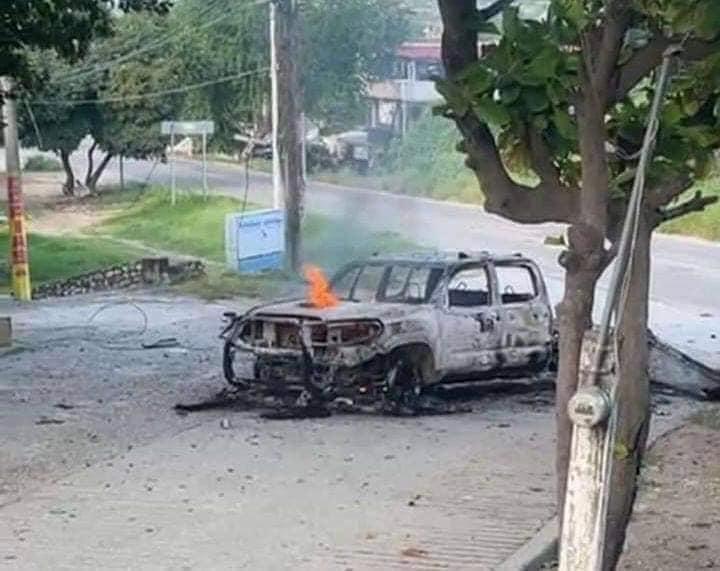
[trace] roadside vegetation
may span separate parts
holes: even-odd
[[[275,272],[241,276],[225,268],[224,230],[226,214],[254,210],[259,207],[231,197],[212,195],[205,199],[200,193],[180,194],[175,206],[171,206],[169,189],[161,187],[144,188],[140,185],[134,185],[124,191],[110,189],[96,196],[83,199],[83,207],[97,213],[97,222],[89,226],[65,229],[62,236],[33,233],[29,237],[32,279],[34,284],[65,278],[149,255],[185,256],[205,260],[208,269],[206,277],[178,286],[181,291],[210,299],[240,295],[251,297],[273,295],[301,284],[298,277]],[[303,231],[305,260],[318,265],[331,273],[352,258],[369,256],[375,253],[400,252],[418,249],[416,245],[391,232],[369,233],[349,220],[332,219],[318,215],[307,215]],[[7,291],[9,287],[9,268],[3,264],[0,268],[0,290]],[[0,227],[0,242],[8,243],[7,225]],[[45,214],[39,210],[36,217],[40,218]]]
[[[66,278],[105,267],[129,261],[140,256],[140,251],[128,247],[108,239],[83,236],[60,236],[30,233],[29,238],[29,246],[31,254],[31,280],[35,285],[49,281]],[[10,268],[4,258],[0,267],[0,291],[8,291],[10,283]],[[8,244],[9,238],[7,226],[1,226],[0,231],[0,243]]]
[[[683,217],[667,222],[660,227],[659,231],[665,233],[692,236],[709,240],[720,241],[720,202],[709,206],[703,211],[690,213]],[[698,183],[680,198],[683,202],[696,194],[700,190],[704,196],[720,196],[720,173],[716,172],[712,176]]]
[[[41,155],[32,155],[26,159],[23,168],[24,171],[29,172],[54,172],[61,171],[63,167],[57,159]]]
[[[428,114],[415,123],[404,139],[396,141],[372,174],[364,176],[347,169],[336,172],[322,172],[312,175],[316,180],[350,186],[375,189],[414,196],[476,204],[483,204],[484,196],[472,171],[464,166],[464,156],[455,149],[460,138],[454,126],[447,120]],[[716,241],[720,240],[720,203],[716,203],[699,212],[694,212],[661,225],[659,232],[690,236]],[[709,176],[684,193],[680,198],[681,202],[691,198],[700,190],[704,196],[720,196],[720,168],[716,168]],[[520,182],[532,182],[531,178],[518,167],[513,171],[513,178]]]

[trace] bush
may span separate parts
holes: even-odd
[[[62,170],[62,164],[57,159],[41,155],[34,155],[27,158],[25,162],[24,171],[43,172],[54,172]]]
[[[446,119],[434,116],[429,112],[416,122],[402,140],[395,140],[391,145],[384,159],[383,170],[393,179],[388,185],[394,188],[398,188],[407,194],[431,197],[441,199],[451,199],[478,203],[483,201],[483,197],[473,173],[464,164],[465,156],[456,150],[460,135],[452,122]]]

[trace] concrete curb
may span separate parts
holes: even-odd
[[[557,517],[553,517],[526,543],[510,557],[497,567],[495,571],[535,571],[556,557],[558,546],[558,522]]]

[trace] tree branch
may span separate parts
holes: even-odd
[[[454,120],[464,139],[464,149],[467,154],[467,164],[475,173],[486,195],[485,210],[521,223],[561,222],[572,223],[576,219],[579,206],[579,192],[574,189],[568,189],[559,184],[557,174],[551,173],[552,159],[542,140],[538,137],[533,146],[533,154],[537,163],[541,184],[533,188],[516,183],[509,176],[502,160],[494,138],[488,126],[471,111],[461,117],[453,114]],[[438,0],[443,22],[442,55],[448,78],[451,81],[468,66],[478,61],[477,35],[468,24],[477,11],[475,0]]]
[[[533,168],[534,171],[543,182],[560,186],[560,174],[556,165],[554,164],[552,155],[542,134],[532,127],[527,126],[528,148]]]
[[[666,37],[659,33],[650,40],[646,46],[636,51],[626,63],[616,70],[612,78],[611,94],[608,101],[609,106],[625,98],[634,87],[655,68],[661,63],[665,50],[675,44],[679,45],[683,43],[683,38],[677,37]],[[710,42],[699,40],[689,40],[683,44],[683,50],[680,56],[686,62],[696,61],[704,58],[720,49],[720,41]]]
[[[488,127],[470,112],[465,117],[454,119],[465,139],[465,149],[468,154],[467,164],[475,173],[485,193],[486,199],[484,207],[487,212],[496,214],[520,223],[537,223],[550,222],[573,223],[578,219],[580,194],[579,189],[571,189],[555,183],[554,177],[550,180],[542,179],[539,185],[534,188],[518,184],[510,178],[503,163],[493,136]]]
[[[718,196],[703,196],[699,190],[693,198],[675,207],[659,210],[660,215],[657,224],[681,217],[689,213],[702,211],[707,207],[718,202],[719,198]]]
[[[603,101],[609,96],[608,85],[614,73],[626,33],[630,23],[630,12],[628,3],[615,0],[607,0],[605,9],[606,18],[598,51],[598,60],[593,79],[593,85]]]
[[[443,24],[442,45],[442,58],[448,78],[451,79],[459,73],[467,66],[478,60],[477,35],[468,24],[475,17],[477,13],[475,0],[439,0],[439,6]]]
[[[494,3],[482,9],[478,10],[479,17],[481,21],[486,21],[492,18],[498,14],[502,12],[511,5],[514,0],[496,0]]]
[[[689,175],[679,175],[661,183],[654,188],[648,191],[647,196],[647,202],[650,207],[655,209],[660,208],[666,205],[692,186],[694,181]]]

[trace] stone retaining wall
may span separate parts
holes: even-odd
[[[167,258],[147,258],[139,261],[114,266],[65,279],[46,283],[33,289],[33,299],[40,299],[50,297],[62,297],[104,290],[129,288],[135,286],[169,284],[178,283],[201,276],[205,274],[205,264],[200,261],[189,261],[170,264]]]

